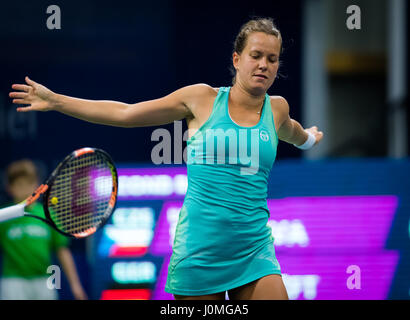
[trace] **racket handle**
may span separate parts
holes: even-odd
[[[22,204],[18,204],[13,206],[2,209],[0,209],[0,222],[1,222],[24,216],[25,210],[24,212],[25,205],[23,202]]]

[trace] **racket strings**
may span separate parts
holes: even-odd
[[[97,153],[89,153],[72,159],[61,169],[54,182],[51,188],[48,201],[50,216],[58,228],[62,231],[71,234],[76,234],[84,232],[99,225],[106,217],[113,187],[114,182],[111,170],[105,158]]]

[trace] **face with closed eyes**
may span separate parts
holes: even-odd
[[[267,34],[263,32],[254,32],[249,35],[245,47],[241,53],[234,52],[233,57],[233,64],[236,71],[236,80],[235,85],[238,85],[245,89],[254,95],[261,95],[266,93],[275,80],[279,66],[279,59],[281,47],[281,40],[276,37],[277,36]]]

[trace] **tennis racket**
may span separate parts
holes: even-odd
[[[118,178],[116,168],[111,158],[105,151],[94,148],[82,148],[71,153],[61,162],[46,181],[38,187],[34,193],[21,203],[0,210],[0,222],[24,216],[36,218],[45,222],[64,235],[69,237],[80,238],[86,237],[96,232],[98,228],[104,225],[113,212],[116,203],[118,187]],[[42,195],[45,219],[25,212],[25,208],[35,202]]]

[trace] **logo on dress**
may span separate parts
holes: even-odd
[[[261,140],[265,142],[269,141],[269,135],[267,131],[263,130],[260,131],[260,136]]]

